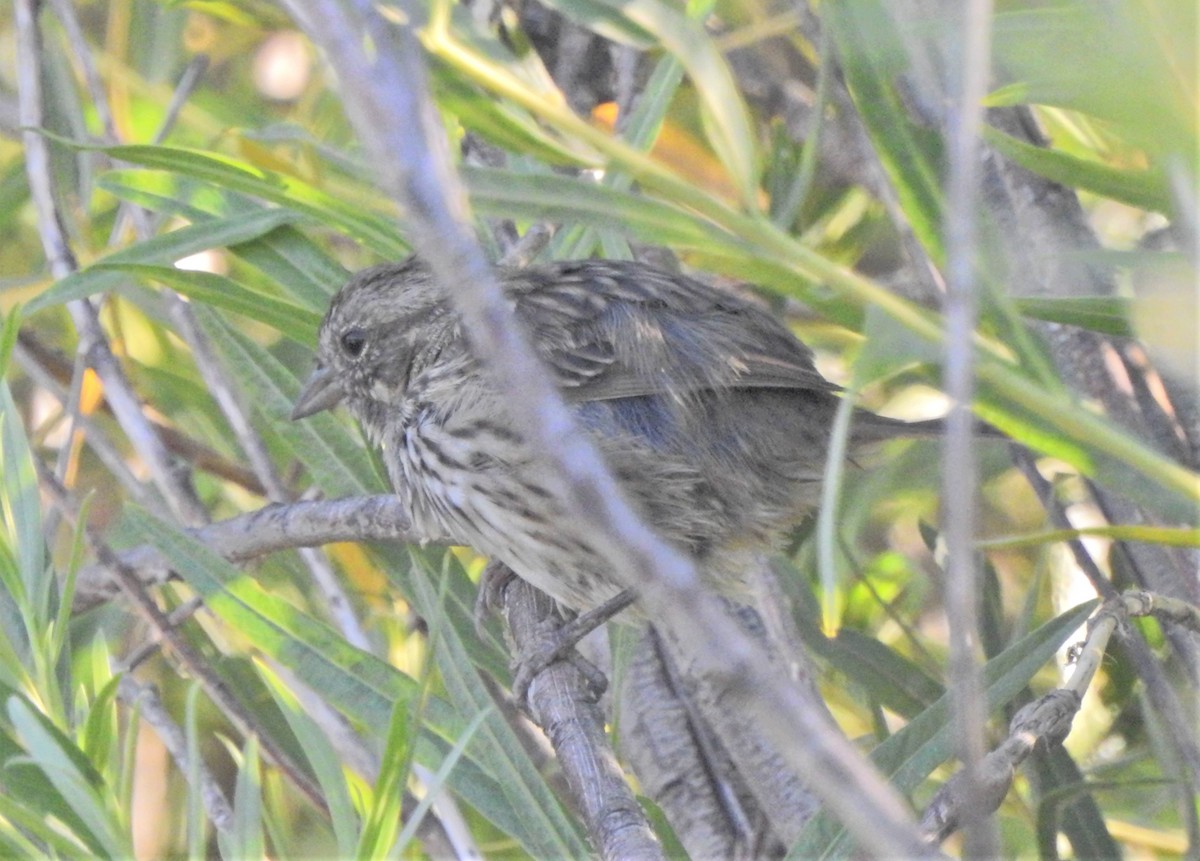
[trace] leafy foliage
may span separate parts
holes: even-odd
[[[179,440],[204,506],[215,520],[262,506],[261,490],[238,478],[243,454],[168,311],[167,296],[183,296],[288,490],[339,497],[386,491],[386,481],[359,432],[341,415],[288,422],[323,307],[351,269],[408,253],[403,229],[349,136],[334,84],[278,8],[265,4],[127,2],[78,5],[85,46],[48,11],[43,13],[51,171],[80,270],[54,282],[46,272],[19,145],[0,138],[0,372],[0,698],[0,852],[17,857],[170,855],[382,857],[417,853],[418,822],[443,788],[458,804],[467,840],[497,857],[583,857],[589,848],[561,795],[494,701],[489,677],[508,683],[504,648],[493,626],[476,636],[471,608],[479,561],[459,550],[330,547],[329,557],[352,590],[365,641],[355,646],[303,561],[290,551],[238,568],[184,532],[153,494],[131,500],[112,469],[139,455],[97,396],[94,378],[72,379],[71,362],[34,346],[77,349],[67,303],[89,297],[102,302],[107,333],[138,394]],[[904,21],[879,0],[819,3],[824,37],[814,40],[796,15],[738,2],[555,0],[550,9],[647,56],[640,96],[616,132],[573,111],[509,9],[497,26],[443,0],[430,0],[422,36],[451,142],[498,147],[494,162],[461,164],[481,242],[548,222],[558,229],[545,255],[629,257],[648,245],[666,247],[687,265],[759,284],[780,307],[806,307],[793,326],[870,406],[904,412],[938,381],[942,325],[937,311],[884,287],[910,231],[934,265],[944,264],[946,140],[910,101],[911,34],[933,28],[952,40],[951,21]],[[1052,139],[1045,149],[990,128],[985,138],[999,155],[1081,194],[1096,228],[1115,249],[1126,252],[1166,218],[1180,219],[1180,188],[1195,188],[1196,106],[1195,5],[1148,0],[997,4],[993,105],[1031,108]],[[843,727],[875,738],[874,757],[904,791],[925,799],[944,779],[951,729],[932,555],[914,525],[934,518],[935,449],[920,441],[844,483],[824,546],[801,528],[784,579],[806,642],[824,663],[823,690]],[[1034,296],[1000,267],[989,273],[979,337],[979,414],[1056,465],[1067,494],[1084,504],[1084,478],[1121,491],[1180,530],[1136,534],[1144,543],[1196,545],[1197,474],[1074,399],[1046,356],[1041,321],[1148,339],[1152,350],[1178,320],[1146,309],[1146,294]],[[1184,821],[1175,806],[1140,803],[1147,781],[1171,781],[1177,773],[1119,658],[1080,721],[1087,728],[1001,811],[1008,855],[1053,854],[1056,827],[1070,835],[1078,854],[1116,854],[1118,841],[1182,854]],[[160,654],[130,673],[157,684],[189,747],[192,771],[144,763],[137,753],[156,744],[137,707],[118,693],[125,660],[146,638],[118,603],[77,617],[70,612],[85,541],[39,494],[35,458],[55,469],[107,541],[117,547],[156,546],[183,581],[161,591],[169,610],[200,596],[205,609],[181,628],[255,721],[318,785],[322,810],[285,782],[254,735],[244,736]],[[1070,579],[1060,544],[998,445],[984,451],[985,532],[994,540],[988,687],[993,709],[1008,711],[1055,682],[1043,668],[1087,613],[1051,594]],[[772,39],[803,63],[795,82],[816,102],[803,140],[754,93],[735,46],[768,50]],[[856,109],[894,201],[861,161],[852,180],[829,162],[828,125]],[[383,767],[365,775],[302,703],[315,694]],[[1147,250],[1093,261],[1131,286],[1153,281],[1170,252]],[[215,829],[199,791],[199,760],[213,769],[232,806],[228,828]],[[847,852],[833,824],[813,821],[794,853],[821,855]],[[210,66],[171,121],[171,86],[200,54]],[[821,610],[811,581],[821,551],[841,575]],[[79,49],[96,60],[102,93],[88,92]],[[287,96],[268,89],[275,72],[298,76]],[[850,102],[833,99],[835,53]],[[1118,837],[1110,823],[1138,824],[1137,836]],[[170,787],[149,797],[151,777]]]

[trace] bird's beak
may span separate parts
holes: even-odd
[[[290,416],[291,420],[298,420],[336,406],[345,396],[345,392],[340,383],[329,368],[318,366],[309,377],[296,400]]]

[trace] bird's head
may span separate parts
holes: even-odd
[[[429,329],[445,317],[449,306],[428,268],[413,256],[403,262],[379,265],[357,273],[334,297],[319,330],[316,366],[295,402],[291,417],[294,421],[333,407],[343,401],[370,432],[377,430],[388,410],[401,402],[409,383],[420,346],[429,341]]]

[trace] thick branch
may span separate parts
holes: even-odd
[[[330,500],[271,505],[251,513],[186,531],[230,562],[242,562],[271,552],[343,541],[377,541],[416,542],[426,539],[411,532],[411,524],[398,499],[391,494]],[[80,571],[74,609],[79,612],[111,599],[118,591],[108,567],[98,563]],[[144,546],[122,552],[119,556],[122,565],[133,571],[143,584],[161,583],[170,578],[172,572],[168,561],[155,547]]]
[[[528,695],[533,716],[550,739],[594,846],[603,859],[661,859],[665,856],[608,743],[603,718],[585,676],[567,660],[559,660],[539,673],[530,684]],[[517,661],[537,651],[545,642],[538,634],[562,625],[551,598],[515,577],[503,589],[503,608],[514,639],[514,656]]]

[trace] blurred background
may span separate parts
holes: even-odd
[[[0,10],[0,274],[3,527],[0,531],[0,852],[17,857],[572,857],[587,850],[546,755],[526,723],[488,707],[510,672],[498,623],[474,635],[470,602],[483,561],[464,549],[345,544],[266,555],[239,569],[182,533],[281,501],[387,492],[387,481],[370,447],[343,414],[294,425],[286,420],[328,299],[353,269],[407,254],[402,216],[383,195],[344,115],[335,76],[282,6],[261,2],[45,1],[31,22],[21,0]],[[820,369],[872,410],[910,420],[943,414],[941,347],[921,332],[944,300],[946,176],[951,95],[967,65],[957,3],[596,0],[431,1],[427,7],[379,6],[423,25],[433,96],[471,197],[480,240],[497,259],[534,225],[552,231],[542,258],[635,257],[707,277],[769,304],[819,355]],[[1032,449],[1053,514],[1001,443],[980,444],[980,539],[986,584],[980,644],[1010,667],[987,732],[999,742],[1016,707],[1061,683],[1065,660],[1045,657],[1072,635],[1059,616],[1096,595],[1065,538],[1078,538],[1104,579],[1197,600],[1195,476],[1197,445],[1197,12],[1194,4],[1161,0],[997,2],[991,20],[977,264],[982,334],[1007,370],[980,379],[979,414]],[[828,532],[802,523],[777,566],[835,718],[870,751],[936,703],[946,689],[938,440],[897,443],[871,462],[830,473],[839,486]],[[1112,649],[1061,752],[1045,752],[1021,775],[998,813],[1005,856],[1172,858],[1198,852],[1194,776],[1127,654]],[[77,514],[113,549],[156,545],[183,578],[151,591],[165,613],[184,609],[178,630],[255,721],[249,736],[120,597],[78,601],[96,577]],[[1197,644],[1139,622],[1197,740]],[[171,726],[229,801],[223,826],[162,740]],[[70,254],[48,257],[31,174],[46,180]],[[947,752],[920,765],[904,790],[920,808],[952,771]],[[292,755],[313,786],[307,793],[262,757],[261,735]],[[33,109],[50,162],[32,164],[22,134]],[[43,50],[26,63],[35,23]],[[1052,637],[1026,637],[1059,618]]]

